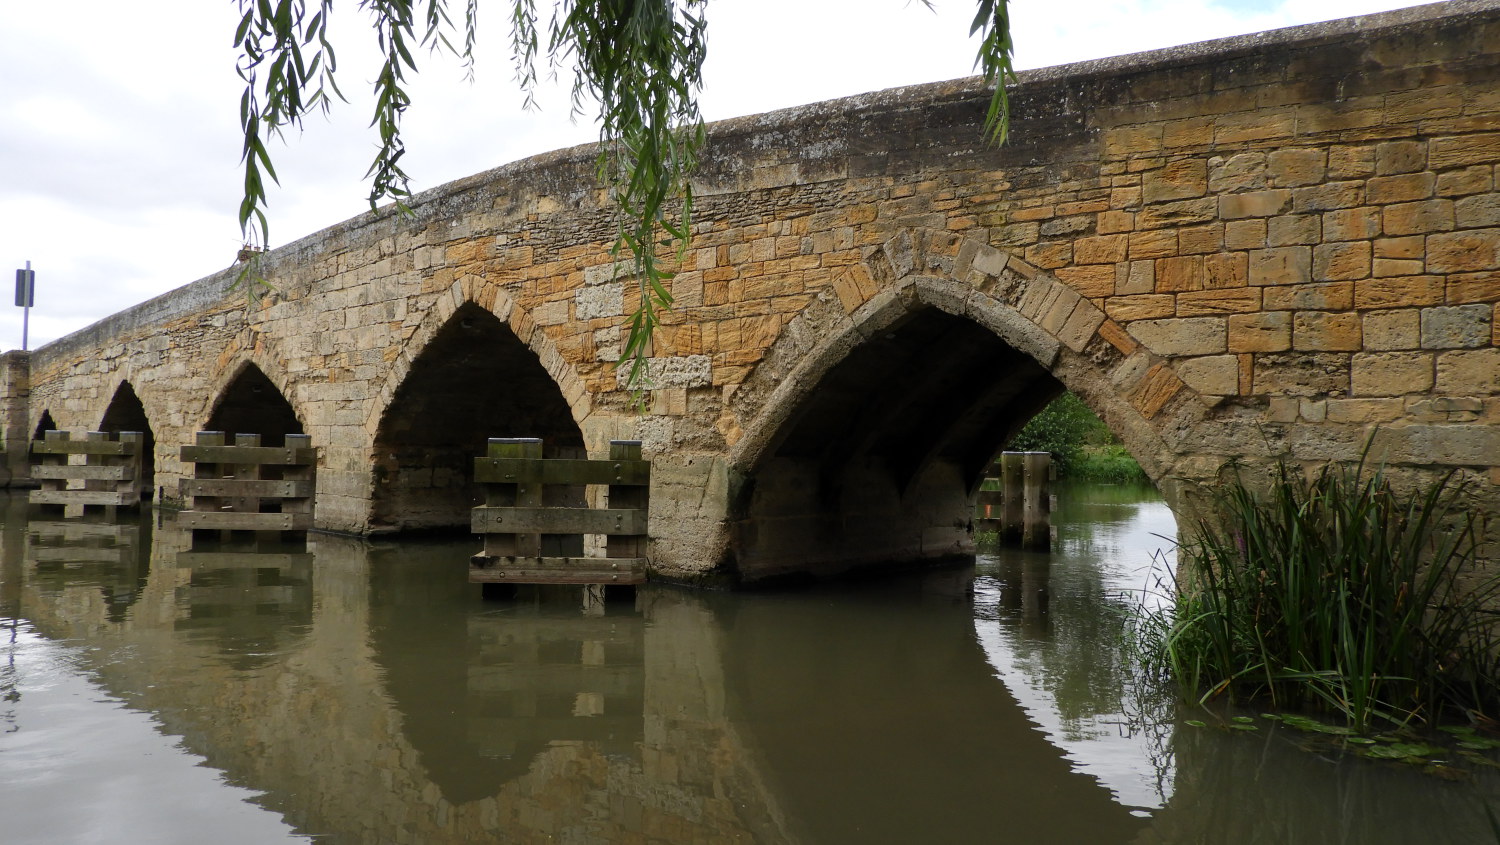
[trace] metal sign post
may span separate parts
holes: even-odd
[[[29,327],[29,310],[34,303],[35,274],[28,259],[25,268],[16,270],[16,285],[15,306],[23,308],[23,323],[22,352],[27,350]]]

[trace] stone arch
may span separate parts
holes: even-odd
[[[440,297],[390,372],[377,404],[382,413],[372,426],[371,531],[382,532],[467,529],[480,492],[472,480],[473,459],[482,455],[489,437],[541,437],[546,456],[583,456],[585,444],[578,420],[579,398],[569,401],[555,374],[565,365],[552,349],[551,366],[536,346],[543,333],[531,328],[528,343],[516,328],[530,329],[530,320],[502,299],[500,312],[458,297]]]
[[[1174,454],[1162,432],[1192,424],[1204,405],[1170,368],[1069,286],[1021,260],[977,241],[930,229],[899,231],[841,274],[823,294],[789,322],[730,404],[743,427],[729,454],[732,470],[741,481],[730,505],[732,556],[742,578],[756,579],[787,571],[810,571],[971,553],[971,498],[984,465],[1018,428],[1064,388],[1074,390],[1116,432],[1171,499]]]
[[[142,458],[141,486],[143,493],[149,497],[154,488],[155,456],[155,435],[143,403],[129,379],[121,379],[100,420],[98,430],[106,432],[137,431],[142,433],[144,440]]]
[[[286,434],[302,434],[305,430],[301,415],[297,413],[283,386],[276,382],[252,360],[242,360],[236,367],[225,372],[233,374],[221,379],[211,397],[212,404],[206,415],[204,430],[222,431],[231,437],[237,434],[259,434],[263,445],[282,446]]]
[[[592,410],[591,396],[581,378],[544,332],[533,321],[529,312],[517,306],[503,288],[485,283],[478,275],[467,274],[455,281],[448,291],[436,297],[409,338],[391,362],[378,390],[372,398],[364,426],[368,435],[373,439],[398,389],[408,378],[413,363],[460,308],[470,304],[487,311],[507,327],[524,346],[530,350],[555,383],[567,402],[575,423],[581,426]]]

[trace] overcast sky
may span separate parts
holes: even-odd
[[[237,79],[231,42],[238,16],[236,0],[73,0],[51,3],[0,2],[0,327],[0,349],[20,348],[22,310],[12,306],[13,270],[31,260],[39,281],[28,346],[34,348],[103,317],[229,266],[241,242],[236,217],[240,188]],[[714,0],[708,7],[710,51],[702,102],[706,118],[715,120],[904,85],[970,76],[975,45],[967,38],[974,0],[935,0],[936,13],[915,0]],[[573,123],[562,89],[545,90],[541,112],[524,112],[513,83],[503,2],[483,3],[478,81],[470,85],[454,63],[428,58],[416,81],[405,124],[412,189],[422,190],[531,155],[594,140],[597,132],[585,117]],[[1034,68],[1414,5],[1384,0],[1011,0],[1018,68]],[[363,177],[374,151],[368,92],[374,62],[372,31],[351,0],[334,28],[342,88],[349,100],[273,153],[282,184],[270,196],[271,246],[279,246],[366,211]]]

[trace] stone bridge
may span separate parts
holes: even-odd
[[[275,293],[255,303],[229,288],[237,268],[197,281],[32,352],[7,356],[1,399],[10,454],[39,429],[147,429],[154,443],[155,486],[170,500],[182,471],[175,453],[198,429],[310,435],[320,452],[317,524],[327,530],[370,534],[467,526],[472,462],[489,436],[542,436],[551,455],[601,450],[610,438],[640,438],[654,463],[651,515],[658,577],[735,582],[971,552],[970,505],[981,469],[1014,431],[1062,389],[1074,390],[1118,435],[1179,510],[1231,460],[1355,461],[1366,446],[1403,481],[1458,471],[1480,513],[1500,516],[1500,2],[1437,5],[1023,74],[1014,91],[1012,141],[997,149],[981,141],[986,93],[974,79],[888,91],[711,125],[691,246],[671,284],[677,303],[654,339],[645,408],[637,412],[616,368],[633,283],[611,258],[612,212],[594,176],[592,147],[557,151],[420,194],[407,218],[382,209],[269,253],[264,264]]]

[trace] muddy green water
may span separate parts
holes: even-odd
[[[1286,732],[1242,733],[1180,725],[1181,717],[1139,700],[1120,642],[1120,624],[1152,558],[1176,531],[1171,515],[1149,489],[1062,489],[1055,553],[987,555],[970,569],[793,591],[727,595],[649,587],[632,600],[585,610],[576,592],[486,602],[464,579],[474,542],[369,545],[351,539],[314,535],[305,553],[222,554],[194,550],[182,532],[147,520],[119,527],[26,519],[25,499],[7,499],[0,571],[0,843],[552,842],[691,843],[1497,843],[1484,803],[1500,815],[1500,784],[1486,773],[1449,783],[1403,765],[1308,753]]]

